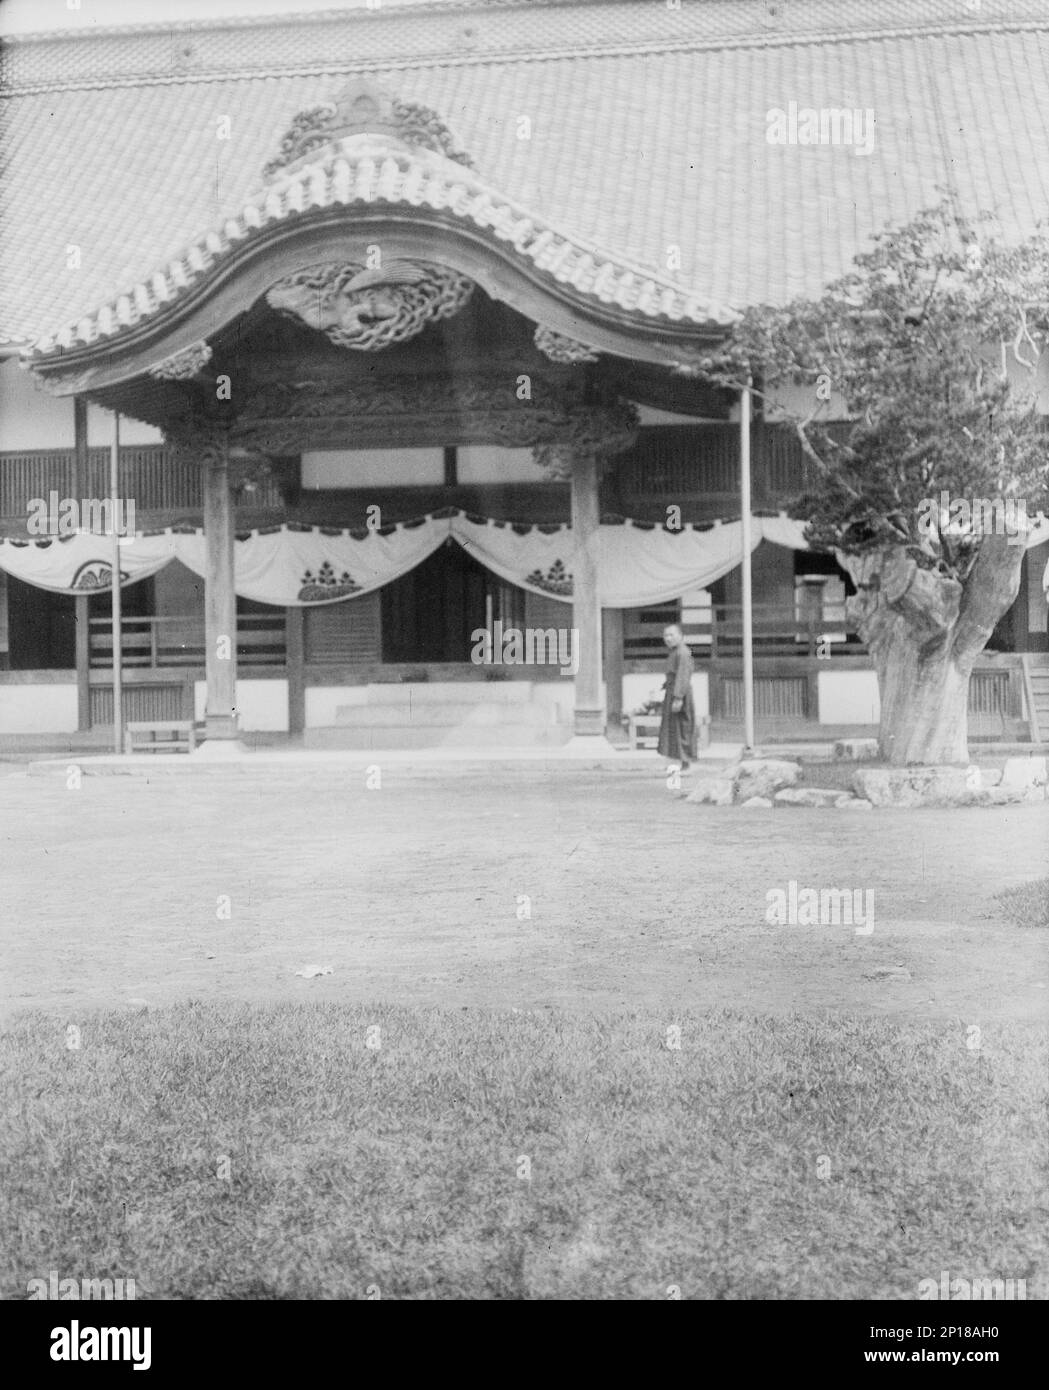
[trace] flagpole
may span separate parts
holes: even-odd
[[[112,628],[112,676],[114,747],[116,753],[120,755],[123,751],[122,645],[121,622],[121,588],[120,539],[118,526],[119,464],[120,434],[120,413],[114,411],[110,463],[111,525],[112,529],[111,586]]]
[[[742,630],[745,746],[748,751],[753,750],[755,743],[752,579],[751,556],[752,540],[751,501],[751,389],[749,384],[741,390],[740,403],[741,509],[742,567]]]

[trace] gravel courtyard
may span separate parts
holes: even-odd
[[[286,771],[210,770],[204,775],[85,777],[78,790],[7,765],[1,778],[3,1008],[7,1012],[33,1006],[67,1012],[98,1006],[138,1008],[194,999],[371,1001],[451,1007],[627,1009],[731,1007],[777,1013],[834,1010],[980,1023],[998,1020],[1046,1021],[1047,934],[1006,921],[992,899],[1000,889],[1046,875],[1049,860],[1049,809],[1044,805],[989,810],[844,813],[801,810],[762,812],[689,806],[652,773],[495,767],[467,775],[387,767],[381,789],[369,791],[359,770],[289,765]],[[864,937],[849,926],[769,925],[766,893],[798,887],[872,890],[874,931]],[[295,973],[311,963],[333,972],[307,980]]]

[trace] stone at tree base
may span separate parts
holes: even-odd
[[[852,776],[853,789],[858,797],[868,800],[875,806],[907,807],[964,805],[970,804],[973,791],[967,766],[959,765],[913,767],[858,769]]]
[[[734,781],[730,778],[702,778],[685,798],[687,802],[695,804],[728,805],[733,803]]]
[[[993,806],[1019,803],[1026,798],[1019,788],[995,786],[984,786],[971,789],[965,804],[973,806]],[[1038,799],[1042,798],[1039,790],[1035,789],[1038,793]]]
[[[1009,757],[1004,765],[1000,783],[1001,787],[1013,787],[1019,790],[1045,786],[1047,781],[1047,760],[1045,756]]]
[[[981,768],[981,785],[987,787],[994,787],[999,785],[1002,780],[1002,771],[997,769],[985,768]]]
[[[876,738],[848,738],[837,740],[833,745],[833,757],[835,761],[860,761],[873,760],[879,758],[879,746]]]
[[[737,800],[742,801],[754,796],[768,797],[783,787],[794,786],[801,774],[801,766],[796,762],[774,759],[746,759],[741,761],[736,772]]]
[[[775,803],[779,805],[823,808],[835,806],[843,794],[840,788],[827,789],[803,787],[804,788],[789,788],[776,792]]]
[[[753,796],[741,803],[743,808],[754,808],[771,809],[773,806],[773,802],[767,798],[759,796]]]
[[[836,809],[860,811],[868,811],[873,809],[872,803],[868,800],[850,795],[846,793],[840,796],[834,803]]]

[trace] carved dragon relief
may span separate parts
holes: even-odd
[[[432,322],[452,316],[466,304],[474,288],[472,280],[449,269],[412,260],[396,260],[380,269],[369,269],[358,263],[326,263],[310,266],[280,280],[266,294],[267,303],[276,311],[294,317],[323,333],[337,346],[372,352],[412,338]]]

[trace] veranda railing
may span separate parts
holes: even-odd
[[[864,655],[867,649],[857,634],[849,631],[842,612],[812,612],[799,616],[794,608],[781,605],[754,605],[753,624],[755,656],[795,656]],[[696,660],[741,658],[742,654],[742,605],[713,605],[701,615],[682,624],[686,640]],[[666,623],[680,621],[676,604],[673,608],[648,610],[636,616],[628,615],[623,651],[627,659],[640,660],[666,656],[661,634]]]
[[[124,617],[121,623],[121,660],[125,669],[157,669],[205,665],[205,630],[203,618],[175,617]],[[239,615],[237,621],[237,665],[282,666],[286,659],[285,613],[281,610],[273,614]],[[92,668],[111,668],[113,652],[110,618],[90,619],[90,664]]]

